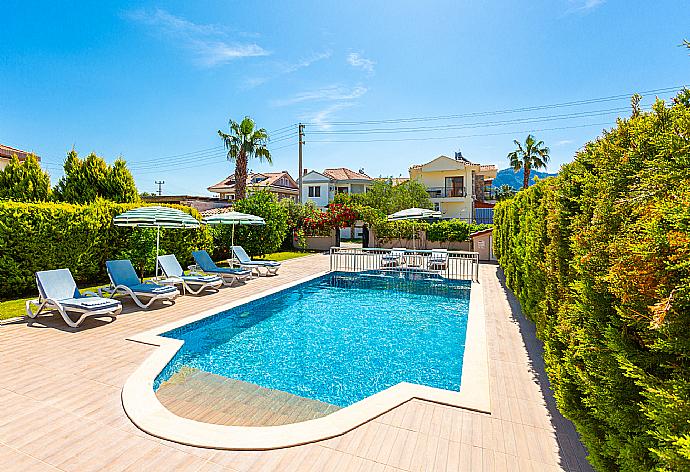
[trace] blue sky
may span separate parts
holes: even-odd
[[[227,120],[249,115],[272,133],[273,166],[251,162],[253,171],[288,170],[297,177],[296,122],[307,122],[304,162],[307,169],[343,166],[364,170],[371,175],[407,175],[407,167],[459,149],[471,160],[505,168],[514,137],[523,139],[529,129],[552,148],[551,172],[572,159],[576,150],[628,112],[630,92],[666,89],[690,83],[690,56],[679,44],[689,36],[690,5],[685,1],[543,0],[520,1],[246,2],[215,1],[127,2],[32,2],[5,0],[0,4],[0,143],[37,152],[56,183],[66,152],[74,146],[82,156],[93,151],[111,161],[121,154],[131,166],[140,191],[155,191],[154,180],[165,180],[165,194],[206,194],[206,188],[232,172],[233,165],[225,161],[216,130],[227,127]],[[610,100],[506,113],[502,111],[615,96]],[[360,122],[448,116],[452,118],[374,123]],[[642,102],[648,105],[656,93],[649,93]],[[659,91],[658,96],[669,97],[670,91]]]

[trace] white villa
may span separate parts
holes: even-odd
[[[322,208],[328,205],[334,198],[336,194],[341,193],[356,194],[365,193],[374,180],[365,173],[362,168],[358,172],[342,167],[338,168],[325,169],[323,172],[311,171],[306,171],[302,177],[302,203],[312,201],[317,207]]]

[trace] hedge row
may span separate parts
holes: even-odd
[[[495,251],[509,286],[517,296],[525,313],[535,321],[539,337],[544,341],[546,367],[560,410],[574,422],[589,452],[590,462],[599,470],[652,471],[690,470],[690,110],[687,90],[679,95],[672,107],[658,101],[649,114],[638,111],[577,153],[574,162],[563,167],[558,177],[545,180],[496,207],[494,225]]]
[[[141,251],[140,247],[129,247],[136,244],[139,238],[132,238],[136,229],[115,227],[112,222],[113,217],[141,204],[119,204],[101,201],[88,205],[75,205],[64,203],[25,203],[6,201],[0,203],[0,298],[10,298],[36,292],[34,277],[36,271],[67,267],[71,270],[78,284],[97,283],[107,280],[104,262],[128,251]],[[191,252],[197,248],[210,249],[212,240],[207,227],[196,230],[168,229],[161,232],[161,251],[175,254],[183,265],[191,262]],[[174,206],[199,218],[198,212],[188,207]]]
[[[468,240],[469,234],[489,227],[491,225],[479,224],[470,224],[465,221],[457,219],[445,220],[432,223],[420,222],[407,220],[395,221],[388,221],[381,219],[371,224],[376,232],[377,237],[383,240],[406,239],[411,239],[414,231],[416,231],[415,237],[419,238],[420,231],[426,231],[427,240],[436,242],[440,241],[453,242],[460,242]]]

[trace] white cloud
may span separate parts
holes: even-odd
[[[568,13],[581,12],[585,12],[590,11],[596,8],[607,1],[605,0],[569,0],[570,6]]]
[[[373,73],[375,64],[377,64],[374,61],[363,57],[360,53],[352,52],[347,55],[346,59],[349,64],[354,67],[363,69],[369,73]]]
[[[310,101],[345,101],[354,100],[364,95],[368,89],[363,86],[358,86],[351,89],[335,85],[319,89],[297,93],[291,97],[284,99],[272,100],[271,104],[278,107],[287,106]]]
[[[310,113],[303,114],[300,118],[321,130],[329,130],[333,126],[328,123],[328,119],[335,113],[340,110],[354,106],[354,102],[343,102],[333,104],[323,109]]]
[[[281,72],[285,74],[294,72],[300,69],[306,68],[319,61],[329,59],[333,53],[330,51],[324,51],[322,52],[313,54],[305,58],[303,58],[294,63],[290,64],[283,65]]]
[[[563,146],[571,144],[575,141],[572,140],[569,140],[565,139],[567,140],[561,140],[555,143],[557,144],[554,145],[559,146]]]
[[[198,24],[181,17],[176,16],[162,9],[148,10],[140,9],[126,12],[124,16],[130,20],[150,27],[153,32],[164,37],[169,41],[192,52],[198,64],[206,67],[210,67],[226,63],[237,58],[264,56],[271,54],[256,43],[242,43],[230,40],[226,31],[213,25]]]
[[[252,89],[280,76],[296,72],[297,71],[309,67],[315,63],[324,60],[329,59],[332,55],[332,51],[322,51],[324,52],[315,53],[292,63],[274,63],[272,67],[275,71],[272,75],[268,75],[259,77],[254,77],[246,79],[244,85],[244,89]]]

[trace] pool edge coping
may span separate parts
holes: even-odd
[[[237,450],[266,450],[296,446],[328,439],[344,434],[409,401],[416,399],[486,413],[491,413],[489,390],[488,355],[483,287],[472,280],[460,391],[456,392],[403,382],[326,416],[302,422],[276,426],[229,426],[206,423],[177,416],[160,403],[153,389],[154,380],[182,346],[184,341],[164,337],[161,334],[221,312],[296,286],[329,273],[322,271],[304,278],[272,288],[126,338],[128,340],[147,344],[158,347],[127,379],[121,393],[122,404],[128,418],[141,430],[156,437],[191,446],[216,449]]]

